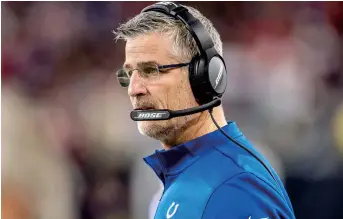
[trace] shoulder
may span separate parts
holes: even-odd
[[[204,211],[202,219],[211,218],[247,218],[251,217],[251,219],[256,218],[294,218],[292,211],[281,197],[277,191],[262,179],[252,173],[246,172],[242,172],[237,174],[224,182],[215,189],[209,198]]]
[[[234,139],[237,142],[229,141],[224,145],[220,145],[215,148],[226,160],[230,160],[231,164],[231,169],[234,169],[233,174],[225,180],[232,178],[233,179],[240,179],[239,174],[245,175],[269,185],[269,187],[278,193],[283,196],[285,192],[281,181],[278,175],[265,157],[261,154],[259,152],[244,135],[242,135]]]

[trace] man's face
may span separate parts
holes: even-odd
[[[148,78],[144,77],[136,70],[132,73],[128,90],[129,96],[134,109],[165,109],[178,110],[193,107],[198,105],[192,93],[188,77],[188,66],[186,67],[167,70],[159,73],[157,77]],[[153,33],[136,37],[128,40],[126,46],[126,58],[124,66],[126,70],[141,68],[147,63],[152,62],[158,65],[178,64],[179,63],[171,54],[173,42],[170,38],[165,35],[158,33]],[[138,130],[143,134],[161,141],[165,143],[172,143],[179,136],[182,131],[186,129],[190,122],[197,118],[200,115],[193,115],[189,116],[179,117],[168,120],[158,121],[138,121]]]

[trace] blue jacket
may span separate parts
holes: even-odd
[[[151,166],[164,185],[164,190],[155,215],[155,219],[267,219],[290,219],[295,218],[291,203],[280,179],[270,165],[254,148],[238,128],[235,122],[230,122],[222,129],[229,135],[259,156],[272,171],[279,184],[278,185],[262,164],[250,154],[233,142],[228,139],[218,130],[205,135],[180,145],[176,146],[169,150],[158,150],[153,154],[144,158],[145,162]]]

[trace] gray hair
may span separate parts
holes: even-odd
[[[141,35],[155,32],[159,33],[163,33],[167,35],[172,39],[174,43],[172,47],[173,49],[172,53],[176,57],[184,61],[188,61],[200,53],[196,43],[191,34],[186,27],[182,22],[164,14],[163,13],[150,11],[150,12],[141,13],[136,16],[125,23],[120,25],[117,30],[112,32],[116,35],[116,40],[121,39],[127,40],[134,37]],[[188,6],[183,6],[187,8],[190,13],[202,23],[212,39],[216,50],[222,56],[222,42],[219,34],[211,22],[196,9],[192,7]]]

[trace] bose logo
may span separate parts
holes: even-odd
[[[139,113],[138,117],[136,118],[142,118],[140,119],[147,118],[161,118],[163,114],[166,114],[164,113]]]
[[[222,76],[223,72],[223,70],[224,66],[222,65],[221,65],[218,76],[217,77],[215,83],[216,81],[216,84],[214,88],[216,88]]]

